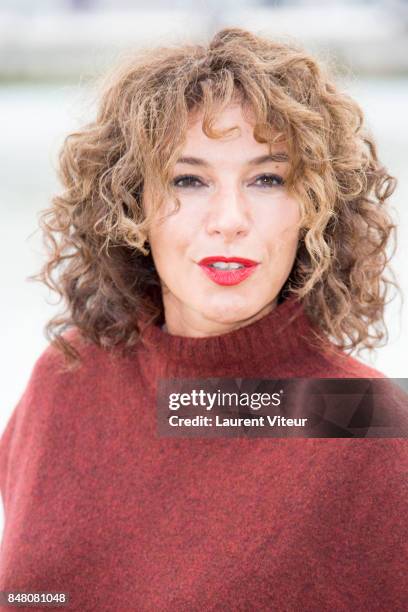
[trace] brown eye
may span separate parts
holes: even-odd
[[[256,184],[258,181],[262,181],[256,186],[267,187],[271,187],[284,185],[284,181],[282,177],[278,175],[274,174],[264,174],[256,178],[255,182]]]
[[[175,178],[173,181],[173,186],[178,187],[184,188],[189,187],[198,187],[203,186],[203,184],[199,178],[195,176],[191,175],[183,175],[185,176],[180,176]]]

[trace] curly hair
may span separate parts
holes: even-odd
[[[52,318],[45,327],[47,339],[64,353],[71,363],[81,357],[62,332],[74,326],[85,339],[106,348],[115,346],[130,347],[142,336],[141,320],[150,324],[164,321],[160,282],[150,252],[145,246],[152,218],[167,194],[180,204],[171,188],[171,172],[183,144],[192,111],[203,110],[203,133],[215,139],[225,134],[214,130],[213,124],[218,112],[236,98],[255,113],[254,137],[258,142],[271,143],[278,133],[287,143],[290,162],[287,190],[299,200],[302,218],[299,244],[294,265],[280,295],[297,294],[320,337],[330,338],[336,350],[373,349],[388,337],[383,315],[389,288],[398,284],[387,275],[392,254],[386,253],[396,227],[385,205],[397,183],[378,160],[375,142],[365,126],[363,113],[357,103],[333,84],[327,74],[327,69],[296,45],[273,41],[240,28],[223,28],[206,44],[182,44],[143,49],[122,59],[102,78],[96,119],[65,138],[59,154],[59,177],[65,190],[52,198],[52,205],[41,212],[40,223],[48,257],[40,272],[29,279],[43,282],[67,302],[65,312]],[[149,214],[144,210],[143,197],[152,198]]]

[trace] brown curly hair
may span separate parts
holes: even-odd
[[[184,44],[143,50],[122,59],[102,80],[96,119],[65,138],[59,157],[59,176],[65,191],[53,197],[51,206],[41,212],[40,225],[49,256],[41,271],[29,279],[42,281],[66,301],[66,311],[49,320],[45,329],[48,340],[65,354],[70,362],[78,362],[79,354],[62,332],[75,326],[86,339],[106,348],[115,346],[130,347],[141,337],[140,319],[152,323],[164,322],[160,282],[151,255],[145,245],[153,215],[168,194],[180,205],[171,187],[171,172],[183,144],[191,113],[199,108],[204,111],[203,128],[208,137],[218,137],[224,133],[214,132],[213,123],[218,111],[237,97],[256,114],[254,136],[258,142],[272,142],[272,128],[287,142],[290,164],[287,187],[301,204],[302,226],[295,264],[280,295],[297,294],[319,334],[344,351],[373,349],[388,337],[383,317],[389,286],[399,286],[385,274],[391,255],[387,251],[395,226],[385,205],[397,182],[379,162],[374,141],[364,125],[363,113],[357,103],[331,83],[325,68],[296,45],[273,41],[239,28],[223,28],[206,44]],[[148,217],[143,207],[147,184],[152,204]]]

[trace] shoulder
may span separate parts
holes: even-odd
[[[314,352],[313,359],[316,371],[315,376],[338,378],[387,378],[387,375],[373,366],[365,363],[356,357],[349,354],[342,350],[331,342],[326,341],[322,344],[320,349]]]
[[[50,342],[34,362],[27,384],[14,407],[0,439],[0,491],[4,491],[7,473],[15,473],[24,462],[22,458],[26,456],[35,457],[43,454],[46,447],[58,448],[60,440],[80,417],[92,411],[95,406],[103,406],[108,392],[120,368],[120,362],[116,363],[116,351],[111,353],[103,348],[84,340],[75,327],[62,334],[63,339],[78,351],[80,358],[79,366],[71,368],[62,351]]]
[[[357,358],[350,355],[346,355],[343,359],[336,364],[338,368],[343,370],[345,374],[349,377],[368,378],[387,378],[386,374],[376,368],[361,361]]]
[[[63,340],[76,350],[80,358],[73,368],[62,351],[50,342],[40,353],[34,363],[30,373],[28,381],[17,403],[2,438],[9,435],[12,428],[18,429],[24,422],[24,427],[36,427],[45,422],[52,413],[61,413],[68,410],[69,406],[76,405],[84,398],[96,393],[98,386],[108,385],[112,373],[115,369],[115,361],[116,353],[111,353],[83,338],[76,327],[62,333]]]
[[[62,383],[66,381],[70,383],[76,382],[89,381],[90,377],[106,374],[108,369],[115,363],[118,355],[115,351],[110,351],[98,345],[83,337],[77,328],[72,328],[61,334],[62,340],[69,346],[70,350],[74,349],[80,359],[74,364],[70,363],[62,350],[52,343],[48,344],[38,357],[33,366],[30,378],[29,385],[46,385],[49,389],[54,382]]]
[[[315,362],[315,369],[311,376],[316,379],[344,379],[340,388],[342,394],[346,392],[350,394],[350,400],[347,399],[348,407],[352,405],[352,398],[359,410],[359,415],[365,414],[372,429],[372,437],[395,438],[408,438],[408,395],[404,384],[389,377],[383,372],[342,351],[330,342],[316,357]],[[359,379],[355,384],[347,379]],[[357,402],[356,397],[360,397],[360,403]],[[345,401],[348,395],[344,395]]]

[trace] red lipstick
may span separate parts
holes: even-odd
[[[235,285],[243,281],[254,272],[258,264],[256,261],[240,257],[235,257],[214,256],[204,258],[198,262],[201,268],[207,275],[207,276],[217,284],[226,286]],[[217,262],[221,264],[231,263],[234,264],[239,264],[240,267],[227,269],[214,266]]]

